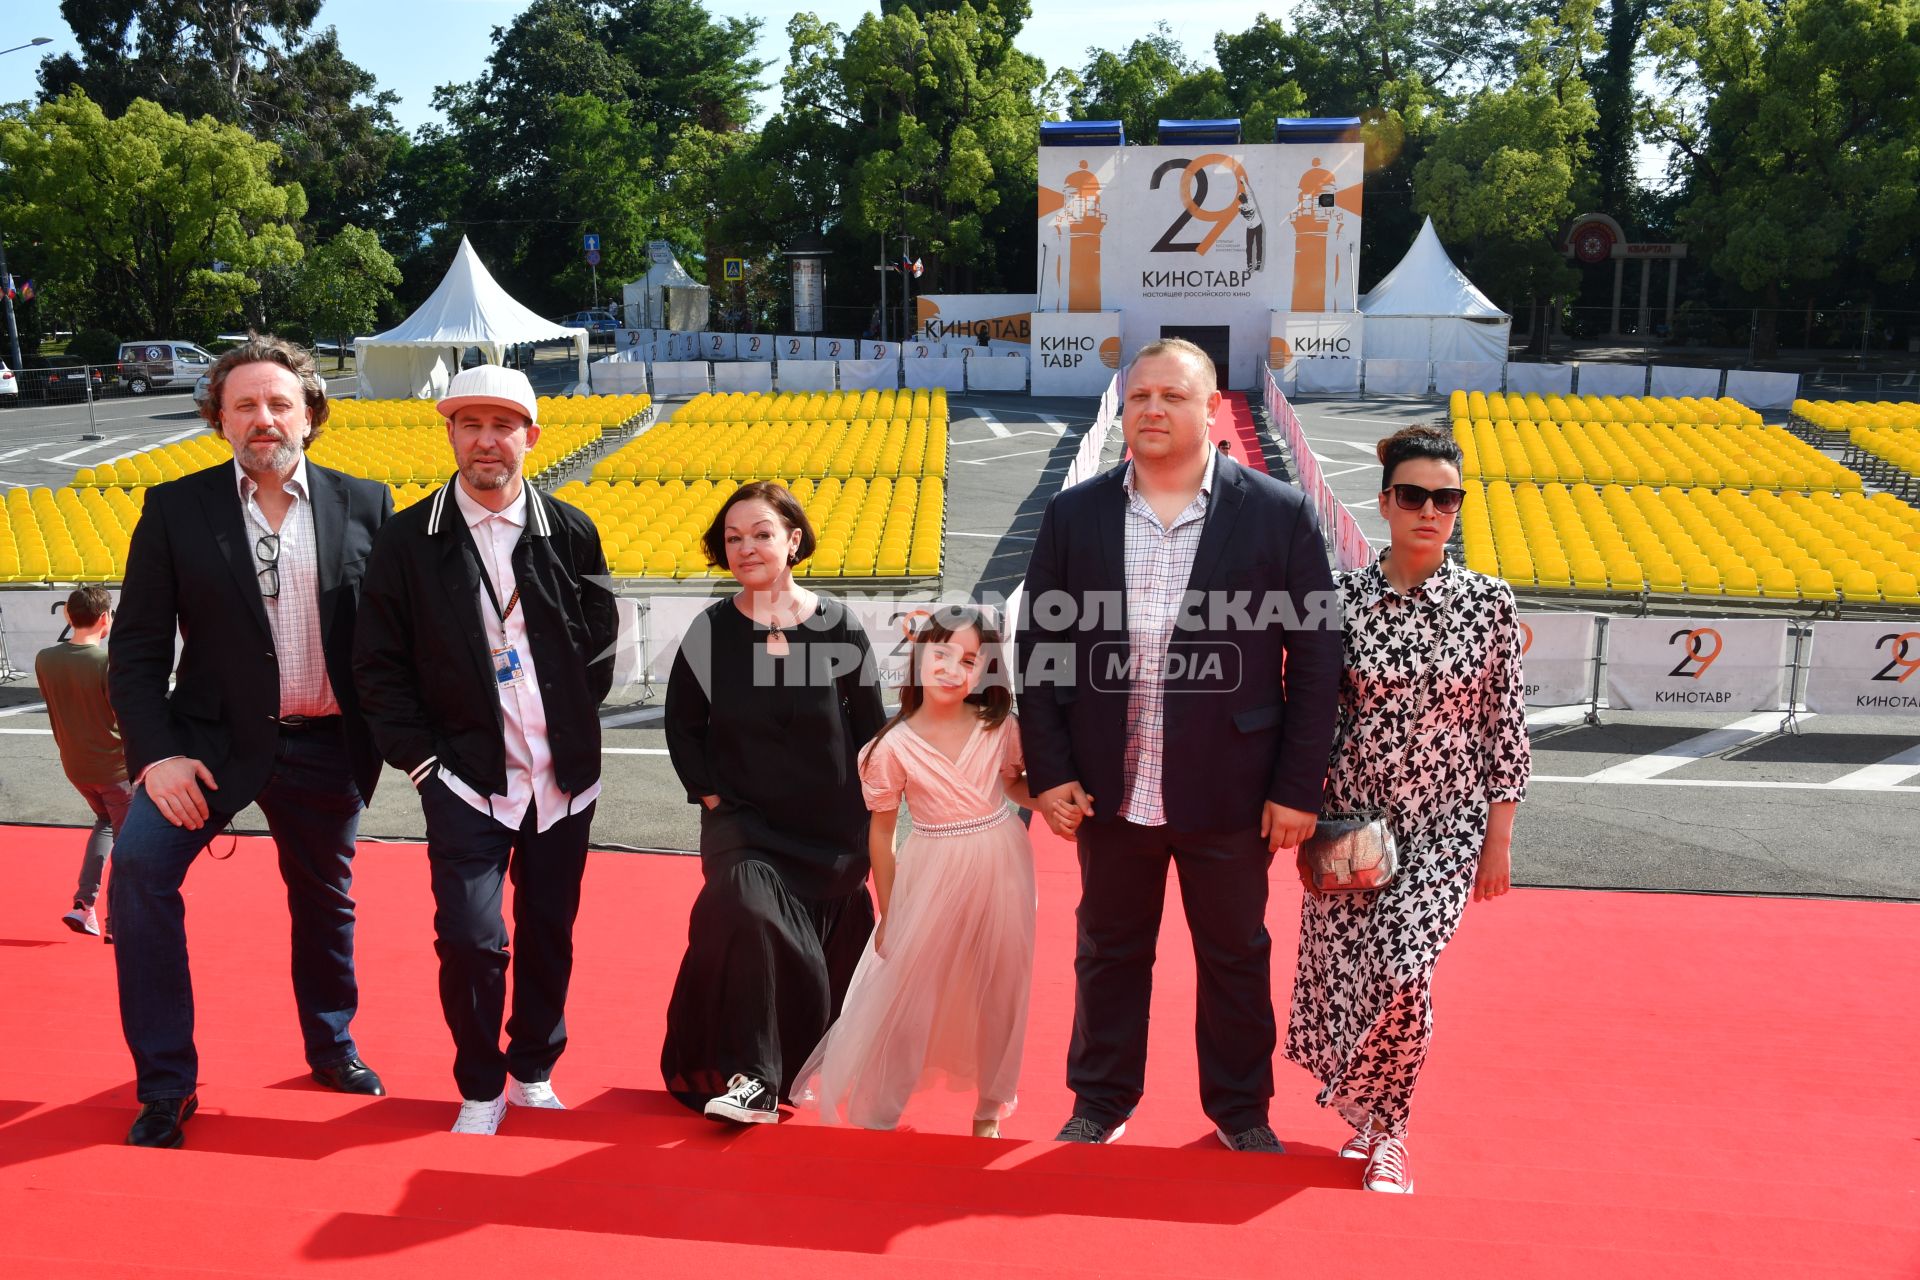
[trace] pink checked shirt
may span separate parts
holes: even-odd
[[[279,551],[276,562],[280,589],[276,598],[265,598],[266,576],[258,577],[280,671],[279,712],[280,716],[332,716],[341,711],[328,677],[318,605],[318,547],[306,458],[303,453],[285,487],[295,498],[278,531]],[[269,564],[258,555],[259,539],[275,533],[255,499],[259,486],[235,460],[237,486],[255,569],[263,572]]]
[[[1207,465],[1198,494],[1166,527],[1136,488],[1133,463],[1129,462],[1123,479],[1128,501],[1125,528],[1126,609],[1133,666],[1127,716],[1126,765],[1123,777],[1126,795],[1118,815],[1126,821],[1151,826],[1166,824],[1163,791],[1165,736],[1164,662],[1191,575],[1209,506],[1216,465],[1215,451],[1209,447]]]

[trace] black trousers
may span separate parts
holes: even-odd
[[[435,909],[434,925],[442,1009],[455,1043],[454,1077],[464,1099],[489,1100],[502,1093],[508,1071],[523,1082],[547,1081],[566,1044],[565,1007],[573,960],[572,932],[578,906],[594,804],[538,833],[533,805],[518,832],[476,810],[434,776],[421,789]],[[510,941],[502,916],[503,883],[510,874],[513,885],[513,1008],[506,1025],[508,1048],[500,1048]]]
[[[1153,967],[1163,911],[1168,863],[1175,867],[1198,970],[1196,1040],[1203,1111],[1228,1134],[1266,1123],[1273,1086],[1272,1060],[1276,1043],[1270,968],[1271,940],[1264,923],[1271,855],[1257,830],[1193,834],[1117,821],[1088,821],[1077,833],[1083,895],[1077,910],[1076,1000],[1067,1072],[1076,1114],[1111,1127],[1130,1116],[1143,1093]]]

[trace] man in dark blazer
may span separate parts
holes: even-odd
[[[1054,497],[1043,516],[1026,578],[1018,644],[1022,738],[1037,810],[1060,835],[1077,840],[1083,895],[1077,911],[1076,1005],[1067,1076],[1077,1102],[1059,1140],[1101,1143],[1117,1139],[1143,1091],[1152,970],[1170,861],[1178,875],[1198,969],[1197,1041],[1202,1106],[1232,1150],[1280,1152],[1267,1122],[1276,1036],[1265,913],[1273,851],[1295,845],[1314,829],[1333,734],[1342,657],[1339,612],[1321,531],[1305,495],[1214,450],[1208,430],[1220,400],[1210,359],[1195,345],[1173,338],[1144,347],[1128,371],[1121,419],[1131,460]]]
[[[259,803],[275,841],[291,916],[292,982],[305,1053],[314,1080],[345,1093],[381,1094],[381,1080],[361,1060],[349,1029],[359,1001],[353,963],[352,861],[359,814],[373,792],[380,764],[357,708],[350,662],[360,580],[376,532],[394,510],[388,488],[310,463],[305,454],[329,415],[326,392],[308,352],[276,337],[256,335],[214,363],[203,414],[233,448],[235,460],[149,489],[132,541],[110,657],[109,689],[137,790],[116,843],[111,894],[122,1027],[136,1065],[141,1111],[127,1138],[132,1145],[174,1147],[196,1107],[197,1060],[182,884],[192,860],[250,803]]]
[[[453,1073],[463,1101],[453,1132],[491,1136],[509,1106],[561,1108],[549,1079],[566,1043],[564,1009],[572,967],[572,937],[600,776],[599,705],[611,687],[617,615],[598,530],[585,512],[538,491],[522,477],[522,461],[538,440],[537,403],[528,378],[518,371],[483,365],[457,375],[440,403],[458,473],[454,480],[396,517],[381,534],[368,568],[355,658],[362,703],[383,756],[415,782],[426,822],[442,1006],[455,1046]],[[515,926],[510,940],[501,913],[502,891],[512,873]],[[511,941],[514,1010],[500,1045]]]

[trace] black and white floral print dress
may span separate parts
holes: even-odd
[[[1396,1136],[1404,1136],[1413,1088],[1433,1033],[1431,982],[1438,956],[1455,932],[1470,896],[1492,802],[1523,800],[1531,767],[1521,663],[1521,631],[1509,585],[1448,562],[1407,595],[1391,587],[1378,560],[1368,567],[1336,575],[1345,622],[1345,661],[1334,750],[1326,784],[1324,814],[1385,808],[1399,843],[1402,867],[1392,884],[1374,893],[1305,896],[1286,1054],[1323,1082],[1319,1104],[1335,1109],[1358,1130],[1377,1120]]]

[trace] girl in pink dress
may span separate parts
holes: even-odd
[[[997,1137],[999,1121],[1014,1110],[1028,1010],[1036,905],[1033,853],[1025,828],[1007,802],[1032,807],[1008,683],[997,679],[981,690],[981,678],[1001,639],[995,626],[977,607],[942,607],[914,635],[900,710],[860,756],[860,775],[872,820],[870,850],[880,921],[854,974],[841,1014],[801,1070],[791,1097],[829,1122],[894,1129],[913,1093],[937,1085],[978,1092],[974,1136]],[[903,794],[914,825],[896,854],[893,835]]]

